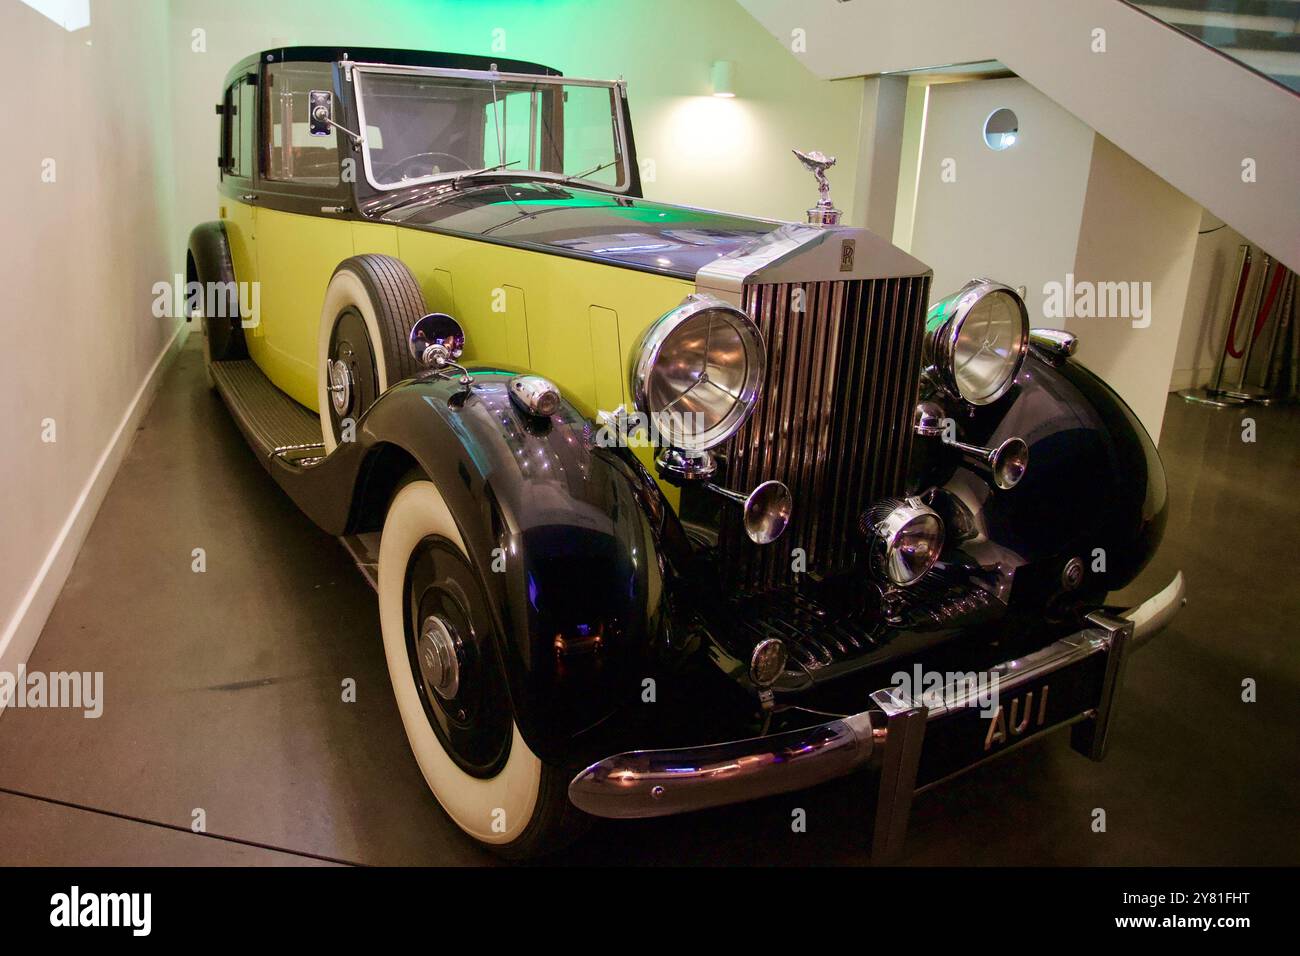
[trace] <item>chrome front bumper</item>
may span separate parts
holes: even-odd
[[[872,856],[889,856],[900,847],[913,794],[1044,733],[1073,724],[1073,746],[1094,760],[1103,757],[1126,656],[1165,627],[1184,602],[1185,586],[1181,571],[1166,588],[1142,604],[1118,616],[1098,612],[1088,616],[1090,626],[1027,656],[1000,664],[985,674],[997,676],[998,702],[1005,701],[1010,714],[998,709],[1003,725],[980,715],[974,688],[950,687],[932,706],[910,699],[893,686],[873,693],[868,710],[803,729],[761,737],[676,750],[632,751],[603,759],[578,774],[569,784],[569,800],[585,813],[612,818],[654,817],[702,809],[806,788],[869,766],[880,776]],[[921,761],[927,728],[933,728],[934,746]],[[1049,680],[1059,676],[1064,686],[1051,698]]]

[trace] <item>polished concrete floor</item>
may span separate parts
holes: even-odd
[[[338,542],[309,524],[259,467],[203,378],[198,341],[191,341],[172,370],[119,472],[29,664],[31,671],[103,671],[105,684],[103,717],[85,720],[79,711],[10,709],[0,716],[0,864],[478,864],[494,862],[460,835],[431,800],[406,745],[388,685],[373,595]],[[1172,399],[1161,444],[1171,483],[1171,518],[1163,551],[1126,597],[1143,598],[1184,569],[1190,602],[1172,627],[1134,659],[1127,673],[1111,756],[1100,765],[1073,754],[1063,734],[1029,746],[917,799],[903,862],[913,864],[1300,864],[1300,574],[1300,408],[1210,411]],[[676,819],[597,825],[556,863],[810,864],[866,862],[868,785],[856,776],[812,791]],[[1256,442],[1241,441],[1243,414],[1256,419]],[[1245,678],[1257,681],[1257,703],[1240,699]],[[807,832],[791,832],[795,808],[806,811]],[[356,680],[357,702],[342,702],[342,683]],[[205,550],[206,572],[192,571],[194,548]],[[1106,832],[1092,830],[1095,808],[1106,810]],[[196,809],[204,811],[206,833],[190,831]]]

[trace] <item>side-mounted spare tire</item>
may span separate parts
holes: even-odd
[[[392,385],[417,373],[419,367],[407,348],[410,329],[426,312],[422,291],[411,272],[402,261],[387,255],[368,254],[345,259],[335,270],[326,291],[320,322],[317,371],[319,412],[326,453],[334,451],[346,431]]]

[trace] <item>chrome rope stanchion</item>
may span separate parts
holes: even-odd
[[[1278,341],[1283,328],[1292,316],[1296,278],[1295,272],[1289,272],[1284,281],[1281,309],[1271,331],[1268,352],[1268,360],[1262,366],[1258,384],[1260,388],[1274,395],[1278,392],[1272,379]]]
[[[1270,279],[1271,258],[1265,255],[1259,290],[1251,317],[1253,321],[1248,322],[1248,336],[1242,352],[1240,370],[1236,388],[1223,390],[1222,396],[1256,404],[1268,405],[1273,403],[1274,397],[1268,390],[1247,385],[1247,379],[1255,342],[1268,320],[1277,299],[1277,292],[1290,273],[1280,262],[1276,263],[1276,271]],[[1265,364],[1265,369],[1271,362],[1271,353]]]
[[[1243,400],[1223,395],[1222,382],[1225,363],[1245,295],[1245,288],[1249,280],[1252,253],[1249,244],[1240,245],[1238,270],[1222,347],[1216,365],[1214,377],[1210,385],[1180,390],[1178,394],[1189,403],[1221,408],[1244,404]]]

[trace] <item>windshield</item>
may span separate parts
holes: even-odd
[[[365,170],[372,185],[382,189],[488,172],[575,180],[614,189],[623,189],[629,180],[621,137],[621,99],[615,84],[486,74],[456,76],[368,67],[354,70],[363,129]]]

